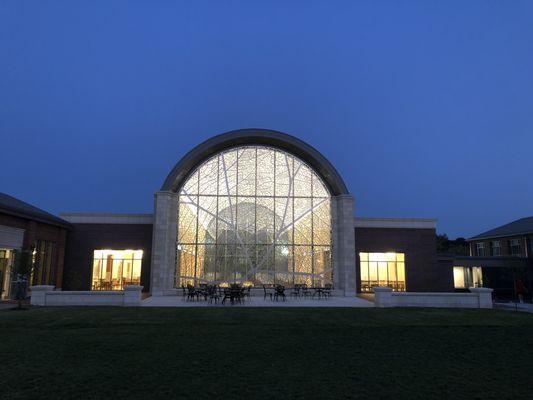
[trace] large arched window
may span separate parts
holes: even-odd
[[[257,286],[276,283],[287,285],[302,283],[320,286],[332,282],[331,253],[331,216],[330,193],[318,175],[300,159],[277,148],[262,146],[246,145],[225,150],[206,160],[191,174],[179,190],[176,280],[176,286],[192,283],[242,283]]]

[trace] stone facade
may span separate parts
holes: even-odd
[[[337,293],[347,296],[354,296],[356,293],[356,275],[355,252],[355,238],[353,232],[354,198],[349,195],[336,196],[332,200],[332,231],[333,253],[332,259],[334,286]]]
[[[178,194],[167,191],[156,192],[154,205],[155,211],[154,216],[153,239],[152,267],[151,274],[151,291],[152,295],[163,295],[174,288],[174,281],[176,262],[176,258]]]

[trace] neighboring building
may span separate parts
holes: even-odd
[[[41,284],[51,284],[61,289],[63,278],[63,265],[65,246],[65,239],[68,231],[71,227],[70,223],[40,209],[4,193],[0,193],[0,299],[5,299],[10,297],[12,278],[11,269],[13,261],[13,251],[22,249],[33,250],[34,258],[37,267],[30,283],[34,285]]]
[[[530,301],[533,283],[533,217],[520,219],[480,234],[468,239],[470,250],[470,256],[442,256],[438,259],[441,266],[453,267],[454,283],[455,289],[459,290],[472,286],[484,286],[493,288],[495,298],[510,299],[517,297],[518,292],[524,291],[524,297]]]
[[[322,286],[331,283],[338,294],[352,296],[361,291],[368,292],[376,285],[390,285],[394,290],[421,291],[449,291],[453,288],[451,272],[439,269],[436,253],[436,221],[431,219],[354,218],[354,200],[337,171],[317,150],[296,138],[279,132],[259,129],[246,129],[215,136],[191,150],[176,164],[155,196],[155,211],[153,215],[147,214],[64,213],[60,216],[72,224],[73,229],[68,237],[63,288],[75,290],[119,290],[126,284],[140,284],[153,295],[175,294],[183,285],[205,283],[228,284],[238,282],[257,287],[267,284]]]

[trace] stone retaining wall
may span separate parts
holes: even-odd
[[[139,306],[141,302],[141,294],[143,286],[137,285],[129,285],[125,286],[124,290],[118,291],[59,291],[54,290],[54,286],[45,285],[31,286],[31,305],[44,306]]]
[[[415,292],[393,292],[391,288],[387,287],[374,287],[375,299],[375,307],[432,307],[455,308],[493,308],[492,297],[492,289],[486,288],[469,288],[470,292],[460,293],[445,293],[437,292],[433,293]]]

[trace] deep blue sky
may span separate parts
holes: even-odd
[[[195,145],[213,135],[237,128],[260,127],[285,131],[310,143],[334,163],[356,199],[356,215],[430,217],[439,218],[438,230],[454,237],[472,235],[520,217],[533,215],[533,1],[240,1],[42,1],[0,0],[0,131],[1,145],[0,190],[53,212],[76,211],[152,212],[153,195],[176,162]]]

